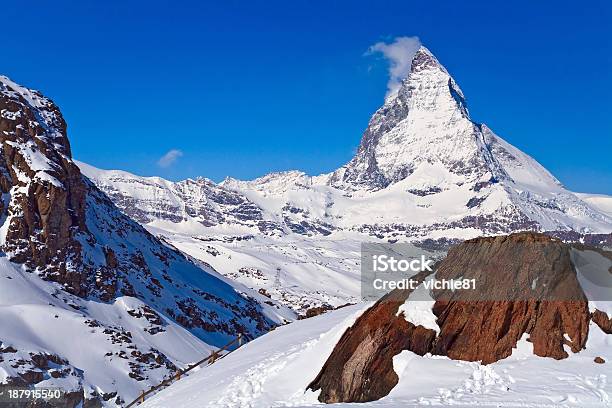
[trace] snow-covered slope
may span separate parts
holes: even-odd
[[[612,262],[612,253],[576,245],[570,246],[544,235],[525,233],[495,238],[483,238],[463,245],[466,257],[481,257],[503,276],[515,267],[523,271],[513,278],[527,277],[525,282],[529,288],[534,275],[549,283],[539,286],[543,292],[526,301],[457,301],[460,313],[446,313],[440,308],[449,305],[449,300],[433,301],[439,294],[420,286],[415,292],[405,291],[394,292],[386,300],[350,306],[280,328],[259,338],[212,366],[205,368],[158,394],[144,404],[144,408],[158,408],[170,406],[216,408],[257,407],[320,407],[319,391],[312,391],[313,379],[320,378],[319,368],[337,367],[334,378],[352,388],[380,389],[380,380],[385,381],[385,357],[391,359],[389,368],[396,376],[390,389],[375,401],[360,398],[361,394],[349,393],[350,400],[363,402],[333,405],[351,407],[416,407],[420,406],[561,408],[566,407],[610,407],[612,389],[609,366],[612,356],[612,335],[609,315],[612,311],[612,301],[608,300],[612,279],[609,273]],[[508,347],[508,351],[485,364],[468,356],[440,354],[436,349],[420,353],[416,350],[428,343],[417,340],[430,329],[438,336],[452,326],[453,337],[439,344],[479,354],[487,346],[478,342],[482,337],[498,342],[492,350]],[[484,334],[469,324],[456,324],[487,303],[491,314],[502,310],[510,303],[517,307],[489,319],[477,317],[477,323],[484,331],[499,325],[500,329]],[[578,298],[541,301],[541,295],[547,292],[568,295],[570,286],[579,291]],[[463,263],[450,255],[452,260],[442,261],[435,273],[440,274],[449,267],[461,273]],[[525,274],[523,259],[531,252],[540,254],[541,263]],[[516,316],[529,311],[535,312],[527,321],[516,324]],[[336,389],[333,402],[344,400],[347,389]],[[334,355],[346,358],[345,364],[328,366]],[[496,278],[498,288],[511,289],[516,282],[505,282]],[[552,350],[558,347],[563,355],[542,355],[543,348]],[[505,264],[514,263],[509,268],[499,269],[499,256]],[[579,278],[569,285],[564,273]],[[407,330],[396,331],[394,318]],[[517,329],[516,340],[511,342],[505,340]],[[559,308],[555,313],[546,313],[546,307]],[[525,303],[534,301],[535,308],[525,307]],[[346,348],[354,348],[354,354],[345,354]],[[589,334],[583,337],[577,333],[577,329]],[[533,325],[545,325],[540,332]],[[386,337],[386,333],[396,333],[393,338]],[[578,348],[573,341],[584,341]],[[594,317],[598,313],[605,315],[603,319]],[[489,268],[483,279],[492,274]],[[387,350],[398,350],[386,356]],[[513,251],[499,250],[502,246]],[[561,332],[560,325],[567,324]]]
[[[299,321],[277,329],[273,332],[253,341],[248,347],[244,346],[213,365],[184,379],[144,403],[143,407],[164,408],[174,406],[187,408],[194,407],[243,407],[308,406],[317,402],[315,393],[305,391],[308,384],[314,377],[344,331],[369,304],[362,304],[343,308],[318,317]]]
[[[81,393],[75,399],[99,400],[108,405],[133,396],[186,363],[207,354],[211,346],[220,347],[240,333],[250,340],[295,317],[293,312],[244,286],[224,278],[210,266],[187,256],[166,242],[161,241],[117,209],[110,199],[82,174],[72,160],[65,122],[57,106],[38,92],[22,87],[5,77],[0,78],[0,255],[0,382],[33,385],[70,385],[69,390]]]
[[[334,404],[334,406],[387,407],[450,406],[467,408],[478,406],[551,408],[556,407],[608,407],[612,390],[607,364],[597,364],[592,361],[597,356],[609,361],[612,357],[612,336],[607,336],[593,323],[586,349],[562,361],[534,356],[529,342],[522,339],[510,358],[488,365],[481,365],[477,362],[454,361],[446,357],[426,355],[422,357],[406,350],[393,359],[394,370],[399,375],[399,383],[388,396],[378,401],[358,404]],[[308,407],[321,406],[316,393],[306,389],[342,334],[370,304],[344,308],[318,317],[293,323],[255,340],[217,363],[190,376],[158,394],[144,404],[145,408],[163,408],[173,406],[188,408],[287,407]]]
[[[155,227],[147,226],[151,232],[162,236],[183,252],[208,264],[227,278],[259,291],[266,296],[293,309],[300,315],[304,315],[310,309],[316,307],[336,307],[349,303],[360,302],[360,251],[361,237],[356,234],[337,233],[316,239],[293,234],[282,239],[258,235],[232,237],[228,236],[193,236],[169,232]]]
[[[588,203],[593,207],[604,213],[605,213],[612,217],[612,196],[605,195],[601,194],[596,194],[574,193],[584,201]]]
[[[166,239],[183,252],[205,262],[227,278],[259,291],[271,299],[289,307],[300,315],[305,315],[309,309],[322,307],[329,309],[347,304],[361,302],[361,243],[375,241],[373,237],[353,232],[337,231],[328,236],[316,237],[307,237],[296,234],[290,234],[281,238],[262,235],[243,235],[239,236],[219,235],[194,235],[172,232],[151,226],[146,226],[149,231]],[[443,251],[426,251],[415,246],[410,247],[416,254],[427,253],[434,257],[442,257]]]
[[[141,390],[157,383],[182,368],[208,354],[214,347],[208,345],[174,322],[135,297],[120,296],[107,303],[83,299],[63,291],[57,284],[45,281],[22,266],[16,265],[0,257],[0,384],[21,385],[34,382],[38,387],[58,387],[66,392],[83,393],[86,399],[98,397],[110,405],[135,398]]]

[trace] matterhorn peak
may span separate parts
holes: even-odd
[[[372,117],[364,133],[356,156],[332,177],[332,184],[341,188],[377,190],[410,176],[422,163],[437,164],[452,173],[474,179],[485,177],[485,173],[491,173],[489,154],[483,147],[480,125],[472,122],[468,113],[463,93],[453,78],[426,47],[421,46],[414,55],[409,72],[395,95],[390,95]]]
[[[437,59],[429,49],[421,45],[412,57],[409,71],[401,81],[401,86],[393,92],[389,93],[385,99],[385,105],[389,105],[394,103],[398,95],[402,95],[405,99],[411,96],[410,90],[418,83],[439,83],[444,88],[448,87],[448,92],[455,93],[458,98],[460,103],[465,107],[465,102],[463,94],[459,87],[443,65]],[[439,81],[441,79],[445,80]]]

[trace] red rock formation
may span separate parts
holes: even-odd
[[[434,291],[434,297],[437,301],[433,310],[441,330],[432,352],[456,359],[471,361],[481,361],[486,364],[509,356],[523,334],[528,333],[536,355],[559,359],[568,357],[562,346],[567,343],[574,353],[580,351],[586,343],[589,315],[586,298],[577,280],[570,256],[569,246],[560,241],[540,234],[520,233],[508,236],[488,237],[467,241],[451,250],[436,272],[436,279],[475,279],[478,288],[473,291]],[[566,332],[571,341],[564,339]]]
[[[467,241],[452,249],[436,270],[436,279],[476,279],[478,291],[461,291],[439,290],[433,292],[435,303],[432,310],[440,328],[439,334],[420,326],[415,326],[396,314],[398,309],[410,296],[410,291],[395,291],[386,296],[365,312],[343,335],[317,377],[308,387],[314,390],[322,389],[318,400],[325,402],[351,402],[375,400],[387,395],[399,380],[392,366],[392,358],[403,350],[409,350],[421,355],[429,352],[459,360],[478,361],[487,364],[509,357],[524,333],[533,345],[534,355],[562,360],[568,356],[563,346],[568,345],[575,354],[583,349],[587,339],[590,316],[587,300],[580,286],[570,257],[569,246],[556,239],[533,233],[520,233],[507,236],[480,238]],[[602,312],[593,314],[593,319],[603,328],[609,328],[610,319]]]
[[[68,261],[80,257],[80,245],[73,237],[79,231],[86,231],[85,220],[85,197],[87,188],[76,165],[70,159],[71,154],[69,142],[65,136],[66,125],[57,107],[48,99],[36,92],[1,83],[0,109],[3,113],[0,117],[0,186],[2,193],[10,195],[7,211],[8,224],[4,249],[14,262],[27,264],[31,269],[38,268],[54,280],[63,283],[68,291],[83,297],[86,293],[83,276],[67,267]]]

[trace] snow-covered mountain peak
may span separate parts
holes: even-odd
[[[452,173],[461,174],[471,181],[494,177],[499,170],[483,145],[480,125],[471,121],[467,109],[464,95],[457,83],[427,48],[421,47],[413,58],[411,69],[396,95],[388,98],[372,117],[364,133],[356,156],[332,177],[332,184],[343,189],[356,190],[361,189],[378,190],[403,179],[412,174],[421,163],[441,163]]]
[[[328,235],[347,230],[390,239],[463,238],[525,230],[547,231],[606,232],[612,230],[612,219],[591,202],[587,203],[563,187],[560,182],[535,160],[495,134],[485,125],[471,121],[463,92],[448,71],[426,47],[420,47],[413,57],[410,70],[395,95],[388,97],[371,118],[363,135],[357,152],[350,162],[330,173],[312,177],[300,171],[275,172],[249,181],[227,178],[222,183],[199,186],[186,181],[176,183],[126,174],[116,179],[111,171],[103,174],[83,169],[125,212],[140,222],[169,230],[203,234],[207,231],[253,235],[261,234],[280,237],[292,233],[308,236]]]
[[[410,70],[397,91],[386,98],[384,104],[377,113],[386,110],[385,107],[399,113],[398,117],[404,117],[407,111],[398,110],[398,106],[439,110],[446,102],[451,106],[455,104],[467,115],[465,98],[462,91],[446,69],[426,47],[421,46],[413,57]],[[373,115],[371,122],[375,119],[377,115]]]

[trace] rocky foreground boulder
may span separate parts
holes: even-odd
[[[438,290],[431,293],[435,301],[431,309],[439,330],[435,330],[411,323],[399,308],[410,300],[411,290],[396,290],[385,296],[363,314],[343,335],[318,375],[308,387],[313,390],[321,390],[319,400],[323,402],[363,402],[376,400],[388,394],[398,382],[399,378],[393,369],[393,357],[405,349],[422,356],[428,353],[466,361],[478,361],[488,364],[510,356],[518,341],[525,336],[533,345],[533,351],[537,356],[561,359],[568,357],[566,346],[574,353],[580,352],[586,345],[591,318],[605,333],[610,333],[612,318],[600,310],[589,311],[589,300],[582,289],[571,255],[572,247],[560,240],[536,233],[520,233],[507,236],[485,237],[467,241],[452,249],[434,272],[436,279],[475,279],[478,289],[471,291]],[[427,276],[417,276],[421,281]]]

